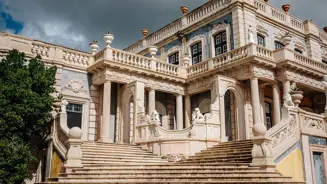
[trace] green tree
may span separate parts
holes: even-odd
[[[28,164],[33,158],[31,150],[40,150],[44,148],[46,138],[50,132],[50,124],[53,99],[51,93],[55,91],[54,87],[55,81],[56,67],[46,67],[39,56],[28,60],[25,55],[17,50],[11,50],[8,54],[0,63],[0,183],[5,184],[11,184],[22,183],[28,176]]]

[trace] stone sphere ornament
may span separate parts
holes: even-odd
[[[253,126],[252,130],[254,135],[257,136],[264,136],[267,131],[267,130],[266,126],[262,123],[257,123]]]
[[[82,130],[78,127],[74,127],[70,129],[69,132],[69,138],[76,139],[81,139],[82,135]]]

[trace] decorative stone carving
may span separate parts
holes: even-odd
[[[64,92],[65,91],[71,92],[76,95],[77,94],[86,95],[87,93],[87,89],[86,91],[84,83],[80,80],[70,80],[63,88]]]
[[[268,36],[268,30],[266,29],[264,24],[262,23],[264,22],[259,21],[256,27],[257,29],[257,33],[258,33],[264,36]]]
[[[188,157],[183,154],[168,154],[164,156],[162,156],[163,159],[167,159],[169,163],[170,162],[176,162],[184,160],[186,160]]]
[[[255,77],[265,78],[272,79],[272,81],[275,77],[275,74],[273,70],[271,68],[260,66],[254,65],[256,66],[252,66],[252,75],[256,76]]]
[[[265,169],[272,168],[274,168],[275,167],[271,145],[271,140],[267,138],[262,137],[252,138],[253,145],[252,154],[253,159],[251,165],[254,166],[259,166]]]
[[[283,100],[283,106],[286,107],[293,107],[294,105],[294,103],[293,103],[291,95],[288,93],[284,95]]]
[[[141,115],[141,120],[140,118],[141,124],[149,124],[151,120],[150,116],[146,114],[143,113],[143,115]]]
[[[321,130],[325,130],[325,124],[322,120],[314,119],[309,117],[305,117],[304,124],[305,127],[311,129]]]
[[[207,121],[212,119],[213,115],[211,113],[207,113],[204,115],[204,119],[206,123]]]
[[[151,116],[151,121],[158,122],[160,125],[160,121],[159,114],[156,110],[153,110]]]
[[[68,101],[64,100],[62,100],[61,103],[61,113],[66,113],[66,106],[68,105]]]
[[[204,117],[200,111],[200,109],[199,108],[195,108],[193,112],[192,113],[192,124],[196,124],[195,123],[200,121],[204,121]]]
[[[291,137],[295,135],[296,131],[297,124],[295,115],[291,115],[290,118],[288,125],[283,128],[284,129],[279,130],[279,132],[275,133],[272,137],[272,148],[273,148],[285,141],[288,138],[286,137]]]

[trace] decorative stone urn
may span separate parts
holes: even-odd
[[[287,14],[290,8],[290,4],[284,4],[283,6],[282,4],[282,8]]]
[[[327,33],[327,26],[322,29]]]
[[[292,39],[292,37],[288,31],[282,38],[282,40],[286,47],[289,46]]]
[[[95,40],[93,41],[88,45],[91,47],[92,51],[92,55],[94,55],[97,51],[98,47],[99,48],[98,42],[99,41]]]
[[[183,15],[187,14],[188,10],[188,7],[186,6],[181,6],[180,8],[183,14]]]
[[[150,54],[154,59],[154,57],[156,54],[158,50],[159,49],[155,46],[150,46],[149,49]]]
[[[54,110],[58,113],[60,111],[61,103],[62,100],[60,99],[54,99],[53,104]]]
[[[149,31],[147,30],[149,29],[142,29],[142,34],[145,38],[146,37]]]
[[[303,91],[292,91],[290,92],[292,99],[292,100],[294,104],[295,107],[298,107],[301,102],[301,101],[303,98]]]
[[[112,47],[110,45],[114,39],[114,35],[109,32],[105,34],[104,35],[104,40],[108,49],[109,48]]]

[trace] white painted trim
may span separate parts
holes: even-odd
[[[70,103],[79,104],[83,106],[82,113],[82,117],[81,128],[83,133],[82,135],[82,139],[83,141],[87,141],[89,136],[88,137],[89,131],[89,120],[90,104],[90,100],[87,98],[86,98],[75,96],[65,95],[65,93],[63,99],[67,100],[69,104]],[[68,125],[67,126],[68,128]]]
[[[198,43],[201,42],[202,50],[202,60],[203,62],[206,58],[205,50],[206,40],[204,34],[199,34],[193,37],[189,40],[187,42],[187,48],[189,57],[191,58],[190,61],[189,65],[192,65],[192,59],[193,61],[192,54],[191,46],[193,46],[193,45]]]
[[[182,54],[182,50],[181,46],[176,45],[171,48],[169,49],[168,50],[166,54],[166,63],[169,63],[169,56],[171,56],[171,55],[176,53],[177,51],[179,54],[179,66],[182,66],[182,59],[181,61],[182,57],[181,58]]]
[[[230,24],[227,24],[223,22],[222,23],[216,24],[213,28],[209,33],[209,37],[211,42],[210,46],[211,48],[211,57],[215,57],[215,49],[214,45],[215,41],[214,38],[217,34],[221,32],[226,31],[227,43],[227,51],[228,53],[231,49],[230,38],[231,32],[231,28]]]

